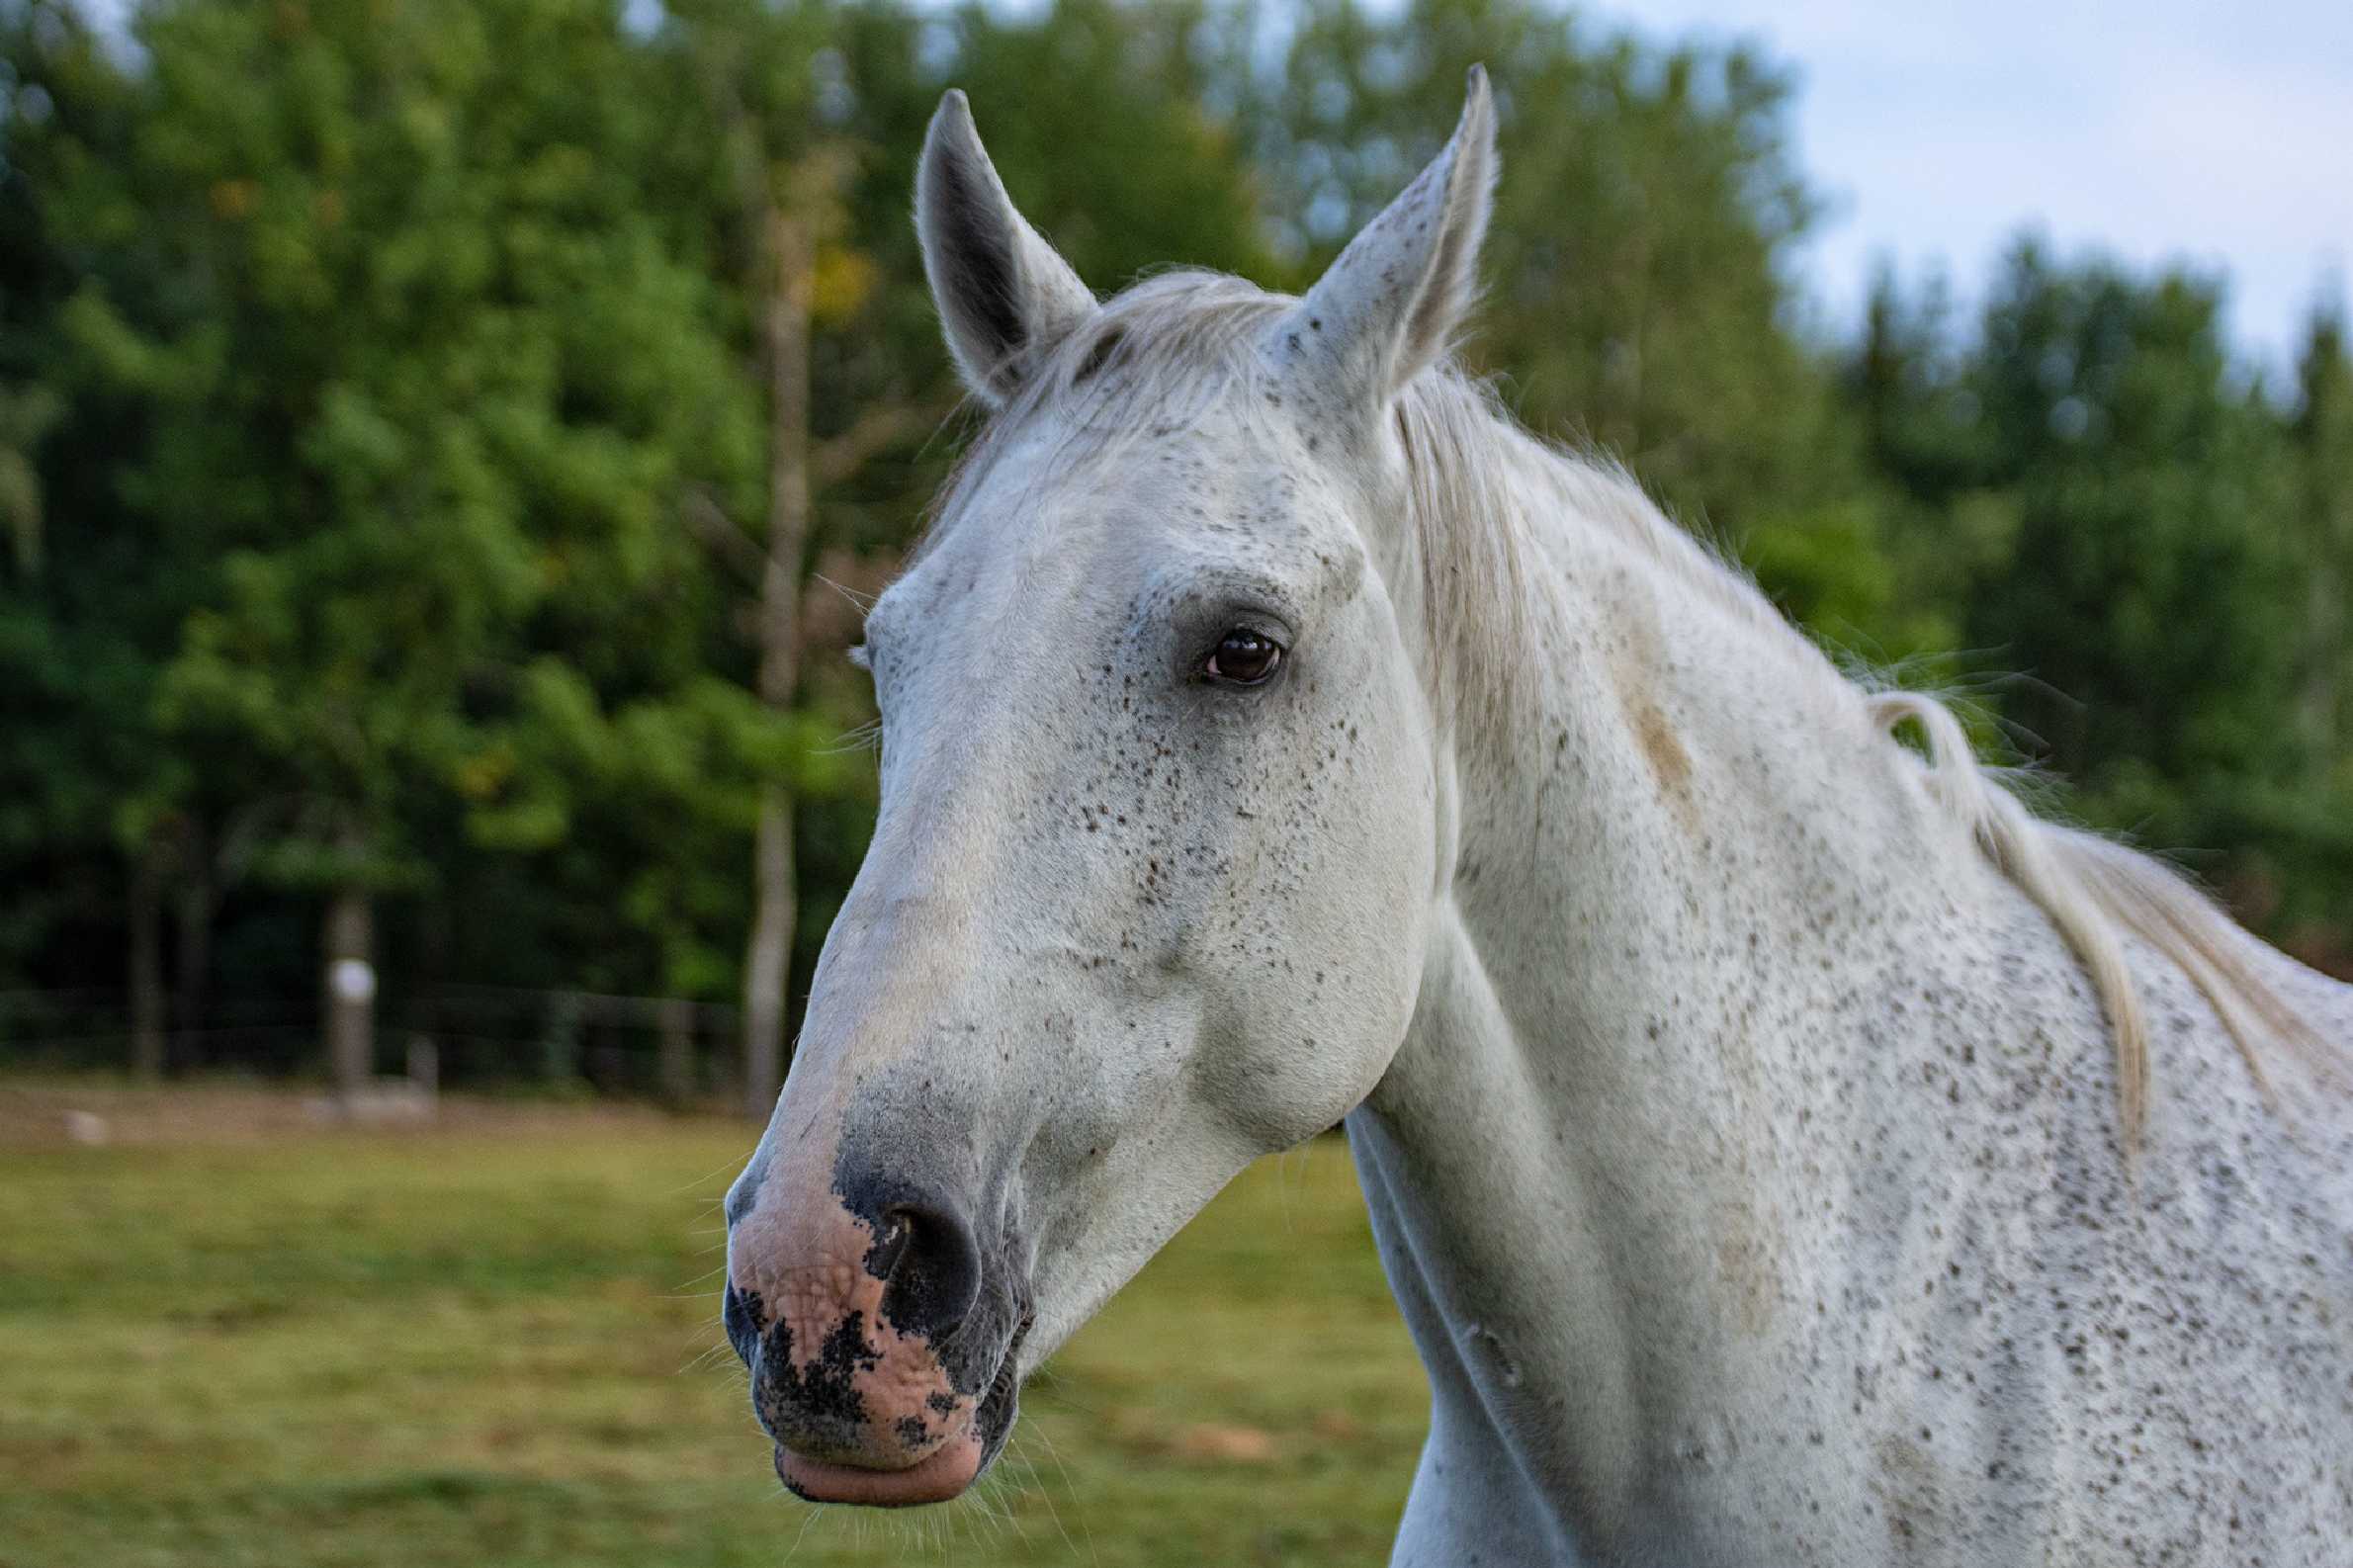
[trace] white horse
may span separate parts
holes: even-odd
[[[1469,295],[1495,168],[1490,101],[1479,75],[1448,147],[1299,301],[1197,273],[1161,276],[1101,305],[1015,211],[952,93],[922,154],[916,218],[950,349],[992,417],[904,576],[873,607],[865,645],[883,718],[880,823],[825,951],[797,1060],[762,1143],[731,1194],[729,1321],[785,1482],[807,1498],[892,1506],[957,1495],[1003,1444],[1021,1382],[1244,1165],[1345,1118],[1384,1262],[1434,1386],[1431,1432],[1394,1552],[1397,1564],[2349,1563],[2353,1552],[2353,1116],[2326,1060],[2353,1032],[2353,993],[2260,946],[2153,860],[2033,818],[1978,768],[1954,718],[1926,696],[1859,688],[1622,478],[1529,439],[1445,359]]]

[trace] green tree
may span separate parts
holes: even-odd
[[[150,704],[155,677],[191,598],[190,554],[179,541],[155,539],[124,504],[117,464],[145,438],[140,409],[77,364],[67,328],[75,291],[94,282],[127,298],[157,299],[171,283],[134,223],[91,221],[126,212],[112,194],[135,128],[136,87],[74,10],[46,3],[0,5],[0,683],[9,693],[10,723],[0,727],[0,871],[12,893],[0,921],[0,988],[41,980],[73,990],[130,980],[135,1063],[153,1070],[163,1057],[162,876],[179,848],[181,824],[140,809],[141,793],[174,769]],[[63,964],[40,967],[62,948]]]
[[[2291,552],[2305,589],[2297,715],[2310,765],[2278,794],[2263,823],[2281,844],[2280,859],[2295,875],[2280,878],[2284,926],[2308,957],[2353,973],[2353,368],[2342,305],[2322,305],[2309,317],[2297,370],[2298,402],[2288,426],[2295,479]]]
[[[2303,716],[2314,754],[2341,772],[2353,761],[2353,349],[2349,349],[2343,307],[2326,304],[2312,310],[2298,365],[2299,402],[2291,426],[2298,471],[2299,561],[2308,588],[2308,638],[2303,653]]]
[[[2250,916],[2291,927],[2353,887],[2353,856],[2327,782],[2329,740],[2318,714],[2334,633],[2326,561],[2341,483],[2314,423],[2332,417],[2327,346],[2308,357],[2305,410],[2292,422],[2231,359],[2222,326],[2220,283],[2173,270],[2142,278],[2099,257],[2062,266],[2030,238],[2013,249],[1971,340],[1959,339],[1937,285],[1910,299],[1883,277],[1847,378],[1874,471],[1891,495],[1892,554],[1923,598],[1951,608],[1974,652],[1967,661],[2000,678],[1998,705],[2018,748],[2067,779],[2080,814],[2159,845],[2223,850],[2211,869]]]
[[[2277,607],[2290,596],[2285,545],[2291,490],[2276,421],[2258,396],[2234,384],[2221,330],[2219,288],[2177,272],[2141,285],[2104,261],[2056,269],[2031,241],[2018,247],[1990,304],[1972,384],[1998,453],[1993,479],[2016,494],[2019,530],[2009,562],[1973,584],[1970,638],[2035,678],[2011,703],[2047,757],[2127,823],[2138,820],[2172,842],[2198,842],[2204,807],[2245,782],[2278,779],[2294,769],[2294,726],[2281,723],[2294,648],[2277,633]]]
[[[374,896],[435,883],[431,824],[453,795],[496,809],[502,748],[536,718],[540,687],[522,678],[538,650],[558,650],[607,694],[665,689],[696,662],[698,617],[675,612],[700,586],[675,528],[672,498],[687,478],[746,461],[749,426],[715,324],[710,281],[672,256],[644,211],[641,150],[660,130],[612,14],[583,0],[499,0],[493,5],[176,5],[140,14],[144,101],[120,181],[175,274],[168,299],[127,302],[95,280],[68,306],[68,329],[94,374],[143,405],[152,439],[121,475],[126,498],[148,525],[217,561],[159,683],[158,712],[201,788],[270,805],[254,869],[271,884],[323,897],[322,956],[332,964],[371,957]],[[368,1010],[330,1004],[344,1083],[369,1070]]]

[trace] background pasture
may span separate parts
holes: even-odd
[[[716,1324],[717,1199],[750,1140],[741,1121],[614,1109],[452,1100],[434,1129],[361,1134],[311,1123],[297,1097],[236,1088],[139,1094],[77,1080],[19,1084],[0,1104],[0,1341],[9,1346],[0,1414],[0,1564],[8,1568],[778,1568],[915,1560],[1014,1565],[1358,1564],[1379,1559],[1394,1528],[1427,1415],[1423,1379],[1373,1258],[1345,1146],[1331,1139],[1250,1170],[1061,1355],[1028,1398],[1013,1453],[974,1500],[911,1518],[821,1512],[782,1495]],[[69,1107],[104,1116],[116,1143],[76,1147],[60,1132]]]

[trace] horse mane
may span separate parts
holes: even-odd
[[[2149,1028],[2124,944],[2136,937],[2178,967],[2214,1007],[2267,1097],[2276,1099],[2260,1056],[2265,1039],[2284,1041],[2324,1062],[2330,1053],[2310,1024],[2254,959],[2256,941],[2175,868],[2115,840],[2038,817],[1976,753],[1964,728],[1939,696],[1850,678],[1734,565],[1669,517],[1619,464],[1537,439],[1450,357],[1414,380],[1397,398],[1397,426],[1408,456],[1409,504],[1434,700],[1453,722],[1474,726],[1511,722],[1530,675],[1532,605],[1552,584],[1535,559],[1538,518],[1573,518],[1605,527],[1671,577],[1788,652],[1859,707],[1867,723],[1915,761],[1932,800],[2049,919],[2084,968],[2114,1035],[2123,1143],[2135,1147],[2146,1118]],[[1260,344],[1295,301],[1223,274],[1177,270],[1147,279],[1104,304],[1094,318],[1047,354],[1015,396],[986,425],[939,497],[942,516],[1000,440],[1048,404],[1089,439],[1089,457],[1115,455],[1126,439],[1178,431],[1239,388],[1245,407],[1264,407],[1270,369]],[[1917,749],[1900,739],[1907,726],[1920,737]]]

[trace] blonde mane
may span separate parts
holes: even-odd
[[[2125,943],[2136,937],[2179,968],[2215,1008],[2268,1097],[2272,1089],[2259,1053],[2265,1039],[2286,1042],[2326,1063],[2327,1047],[2252,957],[2257,944],[2205,895],[2161,861],[2095,834],[2040,819],[1977,756],[1963,727],[1941,699],[1918,691],[1875,688],[1848,677],[1737,568],[1673,521],[1619,466],[1546,443],[1520,427],[1486,387],[1447,361],[1416,378],[1398,398],[1397,421],[1409,462],[1411,522],[1435,699],[1453,720],[1470,725],[1506,722],[1523,710],[1534,597],[1547,586],[1532,531],[1556,518],[1603,526],[1685,586],[1790,652],[1854,702],[1887,741],[1916,758],[1930,794],[2000,871],[2041,908],[2083,965],[2110,1024],[2117,1056],[2120,1120],[2128,1148],[2138,1138],[2147,1110],[2148,1025]],[[941,496],[942,514],[1005,435],[1048,406],[1086,441],[1089,458],[1116,456],[1127,440],[1176,432],[1236,392],[1247,408],[1266,405],[1272,377],[1262,344],[1295,301],[1224,275],[1177,271],[1148,279],[1106,303],[1089,322],[1044,355],[1022,387],[981,433]],[[1918,732],[1917,749],[1898,737],[1907,725]]]

